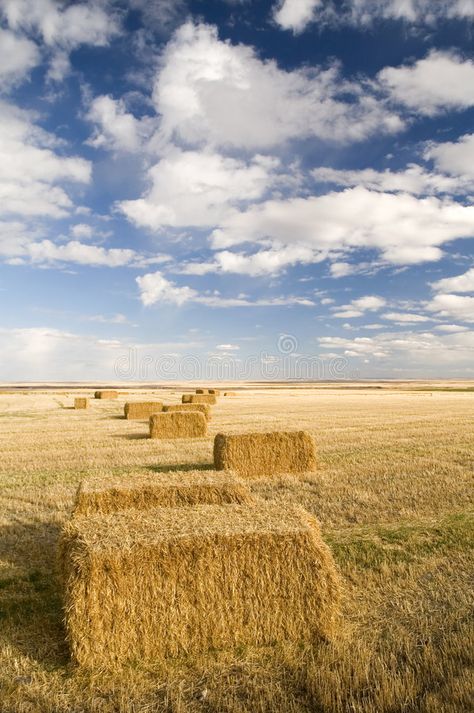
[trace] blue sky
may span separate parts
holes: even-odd
[[[474,132],[473,0],[261,0],[90,0],[86,2],[57,2],[53,0],[0,0],[0,212],[1,380],[78,380],[245,377],[473,378],[474,374]]]

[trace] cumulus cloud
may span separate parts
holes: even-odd
[[[424,155],[426,159],[433,160],[437,168],[451,175],[464,177],[471,180],[474,179],[474,134],[467,134],[459,138],[456,142],[431,143],[426,150]]]
[[[470,0],[405,0],[345,0],[342,4],[333,0],[279,0],[274,11],[274,19],[283,30],[291,30],[296,33],[300,32],[306,28],[309,23],[316,22],[320,25],[329,25],[333,26],[346,25],[356,26],[360,28],[370,28],[376,21],[391,20],[402,20],[409,23],[432,25],[441,20],[452,19],[474,19],[474,3]]]
[[[464,295],[448,294],[438,294],[427,304],[426,308],[430,311],[434,313],[439,317],[459,320],[468,323],[474,323],[474,297]]]
[[[180,306],[186,303],[195,303],[211,307],[224,307],[283,306],[299,305],[306,306],[313,306],[314,302],[305,298],[289,296],[265,299],[260,299],[253,301],[241,296],[234,298],[222,297],[219,293],[201,294],[196,290],[187,286],[179,286],[165,277],[158,271],[135,278],[139,287],[141,300],[146,307],[157,303],[172,304]]]
[[[385,299],[376,295],[368,295],[353,300],[348,304],[332,308],[333,314],[332,316],[339,319],[349,319],[363,316],[366,311],[376,311],[384,307],[386,303]]]
[[[413,323],[422,323],[427,321],[431,321],[431,318],[426,316],[412,313],[402,312],[391,312],[380,315],[382,318],[391,321],[401,324],[408,323],[408,324]]]
[[[137,200],[121,201],[120,207],[130,220],[140,226],[156,230],[166,226],[176,227],[183,226],[207,227],[216,225],[227,215],[231,206],[243,202],[259,199],[272,182],[272,175],[278,164],[278,160],[257,155],[249,162],[226,157],[210,151],[183,151],[175,149],[149,170],[148,175],[151,187],[143,197]]]
[[[88,183],[91,176],[91,164],[82,158],[63,156],[53,150],[57,142],[54,136],[39,128],[35,122],[33,115],[6,102],[0,102],[0,217],[7,215],[63,217],[72,209],[73,204],[64,186],[57,183]]]
[[[146,117],[142,119],[138,119],[128,111],[123,99],[116,100],[107,95],[101,95],[91,101],[86,117],[90,121],[95,124],[95,130],[93,136],[88,140],[89,144],[97,148],[104,147],[119,151],[136,152],[140,150],[143,144],[153,131],[154,123],[153,119]]]
[[[244,274],[251,276],[259,276],[271,274],[277,274],[288,267],[297,264],[313,263],[323,260],[324,256],[315,254],[312,249],[298,246],[287,246],[279,249],[275,247],[268,250],[261,250],[251,255],[229,251],[216,252],[211,262],[189,262],[179,269],[182,274],[188,274],[201,275],[213,272]]]
[[[474,61],[465,59],[453,52],[446,52],[434,50],[426,58],[418,60],[414,64],[397,67],[387,67],[380,71],[377,76],[380,84],[390,95],[393,100],[405,105],[410,109],[422,115],[432,116],[447,110],[466,109],[474,105]]]
[[[347,250],[359,248],[371,248],[381,252],[383,259],[389,263],[405,265],[440,259],[442,252],[439,246],[456,238],[472,236],[474,221],[474,207],[431,197],[421,199],[405,194],[390,194],[370,191],[362,187],[358,187],[315,197],[267,201],[231,215],[212,235],[213,246],[217,249],[227,248],[248,241],[256,243],[272,240],[282,246],[296,245],[323,252]]]
[[[165,49],[153,93],[155,107],[161,118],[159,140],[166,143],[174,139],[194,146],[205,144],[223,147],[237,147],[250,150],[267,149],[292,139],[315,136],[334,141],[361,140],[374,133],[399,131],[403,125],[398,116],[385,108],[369,91],[362,91],[360,86],[343,80],[336,65],[324,70],[316,67],[284,71],[272,60],[262,61],[252,47],[219,40],[216,28],[210,25],[186,23],[177,32]]]
[[[35,43],[23,37],[19,37],[10,31],[0,27],[0,88],[8,86],[24,78],[29,72],[34,67],[40,62],[40,53]]]
[[[472,180],[465,180],[427,171],[417,164],[409,164],[405,170],[399,171],[379,171],[369,168],[358,170],[347,170],[322,167],[313,170],[311,174],[316,181],[348,187],[363,186],[370,190],[386,192],[403,192],[418,195],[454,194],[471,189],[473,185]],[[430,151],[425,155],[430,158],[436,155]],[[436,151],[433,146],[432,151]]]
[[[445,278],[433,283],[432,286],[435,290],[443,292],[455,292],[459,293],[470,292],[474,292],[474,268],[471,268],[463,274],[448,278]]]

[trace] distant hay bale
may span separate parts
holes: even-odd
[[[252,507],[244,505],[201,505],[184,508],[161,508],[143,511],[134,510],[74,517],[66,526],[60,541],[59,559],[64,585],[64,607],[67,636],[74,662],[88,668],[118,669],[126,664],[151,663],[180,655],[192,656],[211,650],[232,650],[247,646],[267,646],[279,642],[314,642],[332,637],[337,632],[340,583],[330,551],[322,540],[317,521],[302,509],[294,506],[259,503]]]
[[[230,391],[228,392],[224,392],[224,397],[232,397],[236,396],[236,392]]]
[[[79,409],[84,409],[88,408],[89,403],[88,398],[75,398],[74,403],[74,407],[76,410]]]
[[[148,419],[152,414],[163,411],[163,404],[160,402],[127,402],[124,407],[124,412],[125,418],[129,420],[134,419]]]
[[[101,391],[96,391],[94,395],[95,399],[114,399],[118,398],[118,392],[113,390],[99,390]]]
[[[302,431],[288,432],[248,433],[235,435],[217,434],[214,441],[214,463],[217,470],[232,470],[244,477],[270,476],[275,474],[298,473],[316,470],[316,457],[314,440],[309,433]]]
[[[208,393],[211,394],[215,395],[216,397],[220,396],[220,390],[216,389],[208,389]]]
[[[194,395],[192,394],[183,394],[182,397],[182,404],[191,403],[191,397]]]
[[[197,411],[188,411],[184,412],[176,411],[174,412],[165,412],[151,415],[149,423],[150,427],[150,438],[162,438],[160,439],[204,437],[207,433],[207,421],[205,415]]]
[[[191,410],[196,411],[203,413],[208,421],[211,419],[211,408],[209,404],[181,403],[183,404],[177,404],[164,406],[163,409],[164,412],[187,411]]]
[[[196,394],[205,394],[209,393],[208,389],[204,389],[200,388],[195,390]]]
[[[92,476],[83,480],[78,488],[73,511],[74,515],[90,515],[96,513],[109,513],[131,508],[142,510],[160,507],[176,507],[200,504],[252,504],[256,502],[244,482],[234,474],[229,472],[217,472],[213,470],[195,470],[189,471],[158,473],[154,472],[140,473],[130,473],[122,475],[102,475]]]
[[[215,394],[198,394],[194,395],[190,395],[189,403],[196,404],[208,404],[215,405],[217,400]]]

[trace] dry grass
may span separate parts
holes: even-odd
[[[61,542],[61,559],[65,588],[66,627],[74,660],[85,667],[120,667],[127,663],[156,662],[166,657],[191,656],[208,651],[248,646],[267,646],[277,641],[312,642],[333,637],[336,629],[339,600],[339,581],[330,551],[322,541],[317,521],[302,509],[262,503],[250,507],[243,505],[201,505],[189,508],[165,508],[143,511],[130,510],[104,515],[74,518],[66,527]]]
[[[141,472],[118,475],[97,475],[84,479],[78,488],[73,511],[74,515],[106,514],[129,508],[144,510],[159,507],[171,507],[190,506],[200,504],[253,504],[255,500],[244,482],[232,473],[207,470],[195,470],[193,471],[174,471],[165,473],[149,472]]]
[[[113,390],[98,390],[100,391],[95,391],[94,396],[95,399],[117,399],[118,397],[118,392]]]
[[[81,409],[87,409],[89,405],[89,401],[88,398],[84,398],[78,397],[74,399],[74,407],[76,410]]]
[[[124,415],[126,419],[131,420],[135,419],[139,420],[148,419],[152,414],[160,412],[163,410],[163,403],[150,401],[148,402],[127,402],[124,407]]]
[[[149,422],[149,434],[151,439],[196,438],[204,437],[207,433],[207,421],[205,415],[197,411],[173,411],[151,415]]]
[[[182,404],[176,404],[164,406],[164,412],[187,411],[198,411],[204,414],[208,422],[211,418],[211,408],[209,404],[197,404],[186,403]]]
[[[233,435],[217,434],[214,441],[214,463],[217,470],[234,470],[240,475],[245,478],[273,476],[277,474],[306,473],[316,470],[316,455],[314,441],[311,435],[303,431],[288,432],[249,433]]]
[[[290,387],[239,388],[238,399],[222,399],[213,414],[208,438],[164,441],[143,439],[143,423],[119,419],[117,402],[97,401],[87,415],[62,408],[87,389],[0,394],[0,711],[7,713],[348,713],[464,713],[472,708],[473,595],[472,590],[474,523],[473,515],[474,394],[466,391],[415,391],[415,384],[378,388]],[[214,652],[161,665],[132,667],[118,676],[97,671],[90,674],[70,668],[62,623],[62,609],[55,576],[55,556],[59,530],[68,518],[78,484],[84,477],[105,472],[115,475],[212,467],[212,440],[218,432],[308,430],[318,444],[318,470],[313,474],[247,481],[252,492],[273,503],[301,505],[316,516],[343,578],[343,626],[335,641],[321,646],[245,647],[231,654]],[[128,390],[127,400],[158,400],[176,404],[186,386],[177,384],[175,389]]]

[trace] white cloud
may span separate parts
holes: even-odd
[[[323,337],[318,340],[321,348],[339,356],[343,355],[360,359],[368,359],[371,366],[368,373],[374,375],[379,367],[385,374],[390,373],[395,369],[404,371],[407,376],[441,376],[451,369],[455,369],[456,376],[461,368],[471,374],[474,354],[474,331],[469,331],[440,335],[427,332],[409,332],[385,332],[371,338],[358,337],[354,339],[338,337]]]
[[[51,46],[59,46],[72,49],[82,44],[101,46],[107,45],[111,37],[118,33],[118,26],[116,16],[105,12],[99,1],[91,0],[69,4],[60,3],[53,0],[0,0],[0,11],[4,16],[11,29],[40,35],[45,44]]]
[[[158,272],[146,274],[136,279],[140,292],[141,301],[146,306],[150,306],[156,303],[174,304],[180,306],[186,303],[196,303],[211,307],[243,307],[266,306],[289,306],[294,305],[313,306],[314,302],[304,298],[290,296],[286,297],[263,299],[252,301],[244,297],[230,298],[222,297],[219,293],[201,294],[194,289],[187,286],[180,287],[163,276],[162,272]]]
[[[367,311],[377,311],[387,304],[385,299],[375,295],[368,295],[353,300],[348,304],[332,308],[333,313],[333,317],[338,318],[347,319],[360,317]]]
[[[437,168],[449,174],[468,178],[472,180],[474,177],[474,134],[467,134],[459,138],[458,142],[431,143],[424,154],[425,158],[433,160]]]
[[[315,136],[334,141],[360,140],[374,133],[399,131],[402,127],[402,121],[360,86],[343,80],[335,66],[328,69],[312,68],[284,71],[272,60],[262,61],[251,47],[219,41],[216,27],[186,23],[177,32],[165,49],[153,93],[156,109],[161,118],[159,141],[166,143],[173,139],[189,144],[262,149],[278,146],[289,139]]]
[[[312,249],[296,246],[288,246],[280,249],[276,248],[260,251],[250,255],[228,251],[217,252],[212,262],[204,263],[189,263],[180,269],[181,274],[188,274],[201,275],[213,272],[244,274],[251,276],[258,276],[278,273],[291,265],[317,262],[324,258],[316,255]]]
[[[125,103],[123,99],[116,100],[106,94],[93,98],[85,118],[97,125],[94,134],[87,143],[95,147],[106,147],[114,150],[134,152],[139,151],[143,143],[151,135],[155,121],[149,117],[139,120],[127,111]]]
[[[273,180],[272,173],[279,163],[276,159],[256,155],[249,163],[210,152],[184,151],[175,149],[148,171],[151,188],[141,199],[122,201],[120,207],[127,217],[139,226],[157,230],[165,226],[177,227],[182,226],[210,227],[218,224],[228,213],[231,206],[240,202],[255,200],[261,197]]]
[[[472,180],[462,180],[441,174],[428,172],[418,165],[410,163],[406,170],[396,172],[388,170],[378,171],[370,168],[359,170],[345,170],[323,167],[313,170],[311,174],[316,181],[334,184],[347,187],[363,186],[370,190],[393,192],[403,192],[415,195],[433,195],[443,193],[449,193],[454,194],[472,187]]]
[[[436,330],[439,331],[450,333],[457,333],[461,332],[468,331],[468,328],[466,327],[454,324],[443,324],[435,327]]]
[[[357,266],[351,264],[343,261],[335,261],[330,264],[330,272],[331,276],[335,278],[339,278],[347,276],[354,273],[357,269]]]
[[[0,102],[0,216],[15,214],[23,216],[37,216],[62,217],[74,207],[71,200],[63,186],[55,185],[61,182],[88,183],[91,175],[91,166],[89,162],[79,157],[64,157],[52,150],[56,142],[55,137],[41,129],[34,123],[34,116],[6,102]]]
[[[296,32],[302,31],[313,19],[317,7],[321,6],[321,0],[283,0],[278,6],[274,14],[274,18],[278,25],[283,29],[290,29]]]
[[[29,71],[39,63],[40,59],[40,53],[35,43],[25,38],[17,36],[11,31],[0,28],[0,88],[16,82],[23,78]]]
[[[186,13],[186,4],[185,0],[152,0],[130,0],[130,7],[142,11],[144,23],[147,28],[151,27],[155,30],[159,31],[172,25],[179,21]]]
[[[418,60],[412,65],[397,67],[386,67],[377,74],[380,85],[389,92],[393,100],[402,103],[419,114],[431,116],[449,109],[465,109],[474,105],[474,61],[466,60],[452,52],[432,51],[426,58]]]
[[[465,272],[466,273],[449,278],[444,278],[432,284],[432,286],[435,290],[443,292],[474,292],[474,267]]]
[[[281,246],[294,245],[308,248],[326,255],[331,251],[349,250],[356,248],[372,248],[381,252],[384,259],[391,263],[405,265],[440,259],[442,252],[438,246],[457,238],[472,236],[474,225],[474,207],[468,207],[449,201],[431,197],[420,199],[406,194],[389,194],[369,191],[361,186],[316,197],[266,201],[245,211],[229,216],[212,235],[212,243],[215,249],[223,249],[245,242],[259,243],[274,241]]]
[[[435,313],[438,317],[455,319],[469,323],[474,323],[474,297],[462,295],[448,294],[438,294],[428,303],[426,308],[430,311]]]
[[[87,224],[81,223],[73,225],[71,229],[71,233],[74,238],[88,238],[92,237],[93,232],[91,226]]]
[[[391,312],[380,315],[382,318],[387,320],[396,322],[400,324],[409,323],[420,323],[432,320],[428,317],[421,315],[412,313],[400,312]]]
[[[233,344],[221,344],[216,346],[216,349],[220,351],[225,351],[227,352],[232,351],[236,351],[240,350],[240,346]]]
[[[363,28],[370,28],[374,22],[389,19],[430,26],[440,21],[452,18],[457,19],[474,19],[474,4],[473,0],[405,0],[346,0],[342,5],[334,0],[289,0],[280,0],[276,6],[274,14],[275,19],[282,29],[291,30],[299,32],[312,22],[316,22],[320,25],[351,25]]]

